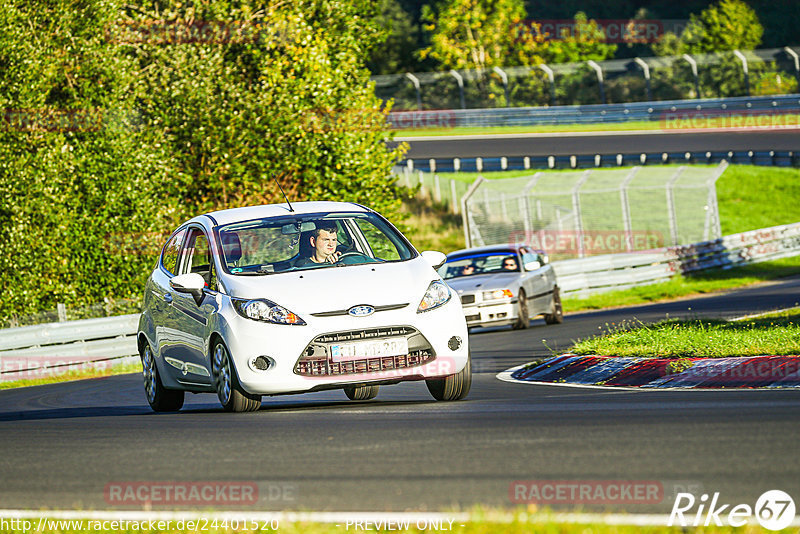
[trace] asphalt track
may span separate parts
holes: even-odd
[[[676,488],[696,492],[720,492],[720,502],[753,504],[765,490],[780,489],[800,498],[800,466],[796,456],[800,439],[800,391],[625,391],[504,383],[494,376],[499,371],[569,345],[571,340],[596,334],[610,324],[634,318],[646,321],[679,316],[737,316],[795,305],[800,298],[800,277],[725,294],[648,306],[569,315],[563,325],[547,326],[539,319],[525,331],[487,330],[470,335],[476,371],[472,392],[464,402],[435,403],[421,382],[384,387],[376,400],[352,403],[339,391],[265,399],[261,411],[248,414],[224,414],[211,394],[192,396],[181,413],[156,415],[147,408],[139,375],[126,375],[0,392],[0,509],[143,509],[145,502],[119,507],[103,494],[110,485],[129,482],[228,481],[259,485],[259,502],[240,507],[224,502],[156,507],[152,510],[197,508],[263,510],[360,511],[431,511],[482,505],[512,507],[508,488],[516,480],[574,480],[656,481],[663,486],[662,503],[583,505],[583,509],[669,514]]]
[[[704,132],[675,130],[671,132],[655,131],[629,132],[598,132],[543,134],[519,134],[410,138],[396,137],[397,141],[404,140],[411,146],[405,157],[414,159],[425,158],[542,156],[646,153],[698,151],[739,151],[800,150],[800,130],[736,131],[710,131]]]

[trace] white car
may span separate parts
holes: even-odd
[[[530,319],[543,314],[546,324],[556,324],[564,322],[559,289],[555,273],[544,251],[534,249],[524,244],[509,245],[495,245],[459,250],[448,255],[446,262],[439,269],[439,273],[460,296],[468,327],[512,325],[516,330],[529,327]]]
[[[182,408],[185,392],[215,392],[227,411],[250,411],[259,409],[262,396],[342,388],[350,399],[363,400],[376,397],[380,385],[423,379],[436,400],[464,399],[472,383],[467,327],[458,298],[434,270],[446,261],[444,253],[429,251],[419,254],[406,238],[380,214],[358,204],[333,202],[306,202],[239,208],[200,215],[181,225],[169,238],[146,285],[138,338],[147,400],[154,411],[174,411]]]

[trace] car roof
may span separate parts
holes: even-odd
[[[516,243],[514,244],[500,244],[469,248],[455,251],[447,255],[447,259],[475,254],[488,253],[516,253],[520,247],[524,247],[533,248],[523,243]],[[544,253],[544,250],[533,249],[535,252]]]
[[[347,202],[319,201],[291,202],[292,212],[287,203],[242,207],[215,211],[196,217],[191,221],[196,221],[203,217],[209,217],[218,225],[224,225],[242,221],[290,215],[298,215],[333,212],[369,212],[370,210],[358,204]]]

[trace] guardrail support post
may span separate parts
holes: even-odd
[[[742,66],[744,78],[746,89],[746,96],[750,96],[749,74],[748,63],[746,57],[738,50],[734,50],[733,52],[736,57],[742,62]]]
[[[67,322],[66,308],[65,304],[61,303],[57,303],[57,308],[58,322]]]
[[[638,57],[633,60],[643,69],[644,76],[646,83],[646,88],[648,101],[653,101],[651,85],[651,81],[650,70],[648,65],[645,61]]]
[[[556,90],[554,78],[554,73],[552,69],[545,64],[539,65],[540,69],[546,73],[550,82],[550,86],[551,106],[556,106]]]
[[[606,99],[605,95],[603,75],[601,67],[593,60],[589,60],[587,63],[591,68],[595,70],[599,84],[601,100],[601,104],[606,104]]]
[[[417,110],[422,110],[421,93],[421,88],[419,79],[411,73],[406,73],[405,76],[411,81],[415,88],[416,93],[417,105]]]
[[[505,107],[511,107],[511,103],[508,82],[508,76],[503,70],[498,67],[494,67],[493,70],[501,78],[504,88],[505,99],[506,103],[505,102]]]
[[[459,89],[461,109],[466,109],[465,100],[463,76],[455,70],[450,70],[449,72],[455,79],[458,85]]]
[[[694,79],[694,82],[696,94],[696,98],[700,100],[701,96],[699,82],[699,77],[698,73],[697,64],[694,58],[688,54],[683,54],[683,59],[687,61],[690,65]]]

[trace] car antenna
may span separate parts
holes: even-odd
[[[290,213],[291,212],[295,212],[287,196],[281,186],[275,175],[273,175],[273,178],[278,186],[285,199],[287,204],[288,204]]]

